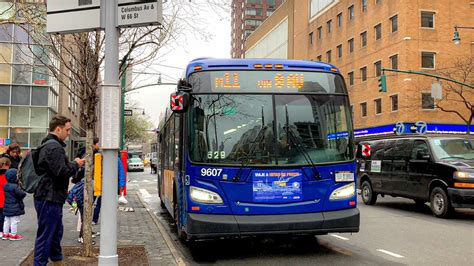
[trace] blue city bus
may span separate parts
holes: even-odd
[[[348,94],[343,78],[338,69],[331,65],[317,62],[292,60],[260,59],[196,59],[188,64],[184,78],[180,81],[176,92],[171,97],[171,104],[160,124],[158,138],[159,147],[158,188],[162,207],[167,209],[176,222],[178,236],[189,240],[262,235],[287,234],[308,234],[317,235],[335,232],[359,232],[360,214],[357,207],[355,149],[351,114]]]

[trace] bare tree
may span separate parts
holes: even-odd
[[[449,82],[445,83],[446,88],[443,94],[443,99],[436,101],[435,107],[443,112],[454,113],[466,123],[467,127],[467,134],[471,133],[470,128],[474,119],[474,89],[472,88],[455,83]],[[459,59],[455,61],[453,67],[439,72],[440,75],[472,86],[474,85],[474,58],[471,57],[466,59]]]
[[[99,88],[104,58],[104,34],[100,31],[63,35],[50,35],[45,32],[46,24],[46,10],[45,5],[23,1],[17,1],[12,7],[0,12],[4,15],[11,14],[11,18],[0,21],[0,24],[14,24],[22,28],[29,36],[28,51],[22,51],[24,57],[30,57],[28,61],[38,62],[45,66],[47,70],[44,74],[49,76],[59,83],[73,95],[79,99],[82,109],[81,118],[85,124],[86,132],[86,154],[92,154],[92,142],[96,129],[98,118]],[[219,10],[225,10],[229,4],[227,0],[223,2],[210,0],[203,2],[190,2],[183,0],[167,2],[164,6],[165,11],[163,24],[159,27],[144,27],[123,29],[120,33],[120,75],[124,74],[127,64],[151,64],[156,58],[159,50],[166,45],[177,44],[180,35],[187,30],[208,39],[205,29],[205,25],[192,19],[192,15],[209,7]],[[84,200],[84,256],[93,256],[91,229],[93,196],[92,175],[92,155],[86,161]]]

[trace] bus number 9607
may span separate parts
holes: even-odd
[[[202,168],[201,171],[201,175],[204,176],[220,176],[222,171],[222,169],[210,168]]]

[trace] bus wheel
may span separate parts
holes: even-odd
[[[453,211],[453,209],[450,202],[445,190],[443,188],[439,187],[435,187],[431,192],[430,197],[430,205],[433,215],[439,218],[447,218]]]
[[[362,184],[362,190],[361,194],[364,204],[369,205],[374,205],[376,202],[377,198],[377,194],[373,192],[372,186],[371,185],[369,181],[364,181]]]
[[[186,238],[185,233],[182,229],[180,219],[180,214],[177,197],[175,196],[174,199],[173,207],[174,211],[174,217],[176,226],[177,234],[178,239],[183,240]],[[176,194],[174,194],[177,195],[177,191],[176,190]]]

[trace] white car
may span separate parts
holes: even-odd
[[[144,171],[144,166],[143,161],[139,158],[130,158],[132,159],[128,159],[128,170],[129,172],[134,171]]]

